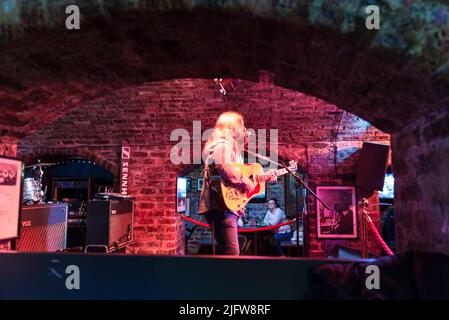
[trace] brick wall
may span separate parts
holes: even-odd
[[[17,139],[5,137],[0,137],[0,156],[4,156],[15,157],[17,153]]]
[[[137,197],[134,253],[165,254],[183,254],[184,229],[182,221],[174,213],[176,176],[186,166],[170,164],[170,151],[176,142],[170,141],[170,134],[174,129],[183,128],[192,134],[192,124],[194,120],[202,120],[202,130],[212,127],[215,119],[221,111],[237,110],[245,116],[247,129],[279,129],[279,154],[288,159],[298,159],[301,169],[308,175],[312,188],[316,184],[354,184],[357,166],[358,152],[363,141],[375,141],[389,143],[389,137],[355,116],[319,99],[297,92],[281,88],[265,82],[257,83],[243,81],[225,96],[221,95],[211,80],[178,79],[169,81],[146,83],[125,88],[81,106],[77,109],[20,141],[18,151],[20,156],[29,159],[50,154],[78,154],[103,164],[113,172],[117,181],[120,146],[122,139],[126,138],[131,144],[132,160],[130,166],[130,193]],[[323,242],[315,239],[315,227],[311,211],[311,245],[313,255],[323,255]],[[378,224],[378,210],[372,214]]]

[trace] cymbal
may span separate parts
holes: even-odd
[[[57,164],[55,163],[37,163],[35,164],[26,166],[25,168],[30,168],[36,166],[51,166]]]

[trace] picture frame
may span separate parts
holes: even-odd
[[[0,156],[0,203],[3,203],[0,207],[0,241],[12,240],[18,238],[19,236],[20,217],[22,205],[23,183],[24,164],[22,160],[10,157]]]
[[[184,212],[185,216],[190,216],[190,198],[188,198],[186,199],[186,203],[185,214]]]
[[[177,177],[176,187],[177,191],[176,202],[176,212],[179,213],[185,213],[187,205],[187,182],[188,178],[184,177]]]
[[[324,207],[320,201],[316,200],[316,207],[317,239],[358,239],[358,220],[357,213],[356,190],[356,186],[316,186],[316,194],[331,210]]]
[[[200,191],[202,190],[204,180],[203,178],[199,178],[197,182],[197,190]]]

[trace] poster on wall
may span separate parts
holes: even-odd
[[[317,186],[316,190],[317,196],[332,210],[329,210],[322,205],[319,201],[316,201],[317,215],[317,237],[327,239],[356,239],[358,235],[357,231],[356,190],[354,186]]]
[[[204,182],[203,178],[199,178],[197,182],[197,190],[200,191],[202,190],[203,186],[203,182]]]
[[[187,201],[187,178],[185,177],[177,177],[177,191],[176,208],[176,212],[179,213],[184,212],[186,211]]]
[[[0,240],[7,240],[17,238],[19,234],[19,219],[22,197],[22,182],[23,162],[17,159],[5,157],[0,157],[0,204],[1,202],[0,211]]]

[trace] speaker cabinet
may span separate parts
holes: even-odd
[[[389,151],[389,145],[364,142],[363,145],[360,158],[356,182],[356,186],[362,189],[371,191],[376,190],[382,190],[384,182]]]
[[[28,252],[53,252],[66,249],[68,204],[46,204],[42,205],[22,206],[21,223],[21,230],[20,237],[16,243],[16,247],[17,251]]]
[[[109,250],[122,247],[133,241],[134,204],[132,200],[93,200],[88,202],[87,211],[87,226],[86,245],[93,246],[107,246]]]

